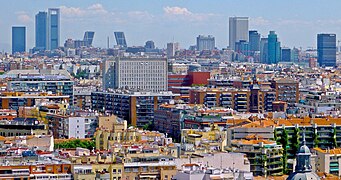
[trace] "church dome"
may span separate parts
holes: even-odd
[[[301,146],[298,152],[300,154],[311,154],[311,153],[309,149],[306,145],[302,145],[304,146]]]

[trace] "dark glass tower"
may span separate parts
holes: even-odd
[[[292,50],[289,48],[282,48],[281,51],[281,62],[291,62],[292,60]]]
[[[26,27],[12,27],[12,54],[25,52],[26,48]]]
[[[280,60],[280,42],[278,41],[277,34],[276,35],[275,31],[270,31],[269,35],[268,36],[268,64],[277,64]]]
[[[122,47],[127,47],[127,45],[125,37],[124,32],[114,32],[115,37],[117,44],[118,45]]]
[[[251,31],[249,31],[249,39],[250,51],[260,51],[260,40],[261,36],[257,31],[253,30]]]
[[[91,47],[92,45],[93,40],[95,32],[90,31],[86,31],[84,35],[83,41],[85,42],[86,46]]]
[[[46,50],[47,46],[47,12],[39,12],[35,17],[35,46],[37,50]]]
[[[59,47],[60,35],[60,9],[56,8],[51,8],[49,9],[48,10],[48,49],[51,50],[57,49]]]
[[[318,62],[320,66],[323,66],[332,67],[336,66],[336,49],[337,51],[336,44],[336,34],[318,34],[317,37],[317,44],[318,58]]]

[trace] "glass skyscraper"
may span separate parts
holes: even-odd
[[[260,33],[259,33],[255,30],[251,30],[253,31],[249,31],[249,39],[250,51],[260,51],[260,40],[261,36]]]
[[[235,43],[240,41],[241,40],[249,41],[248,33],[249,29],[249,21],[248,17],[230,17],[229,20],[229,45],[232,50],[235,50]]]
[[[246,56],[250,56],[250,46],[248,42],[244,40],[240,40],[240,41],[235,43],[235,52],[241,53],[245,55]]]
[[[39,12],[35,17],[35,48],[38,50],[46,50],[47,46],[47,13],[45,12]]]
[[[125,47],[127,47],[127,45],[125,37],[124,32],[114,32],[115,38],[118,46]]]
[[[261,63],[267,63],[268,59],[268,38],[261,38],[260,45],[260,59]]]
[[[83,41],[85,41],[86,45],[86,46],[91,47],[92,45],[93,40],[95,32],[91,31],[86,31],[84,35]]]
[[[26,27],[12,27],[12,54],[25,52],[26,50]]]
[[[57,49],[59,47],[60,35],[60,9],[56,8],[51,8],[49,9],[48,10],[48,49],[51,50]]]
[[[320,66],[332,67],[336,66],[336,49],[337,51],[336,44],[336,34],[318,34],[317,37],[317,44],[318,58],[318,62]]]
[[[268,64],[277,64],[280,60],[280,42],[278,40],[277,33],[276,35],[275,31],[270,31],[269,35],[268,36]]]
[[[291,62],[292,60],[292,50],[289,48],[282,48],[281,51],[281,62]]]

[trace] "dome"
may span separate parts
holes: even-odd
[[[308,173],[293,173],[286,179],[289,180],[320,180],[320,179],[316,173],[310,172]]]
[[[302,145],[304,146],[301,146],[298,152],[300,154],[311,154],[311,153],[309,149],[306,145]]]

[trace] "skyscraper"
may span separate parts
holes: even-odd
[[[281,51],[281,62],[291,62],[292,60],[292,50],[289,48],[282,48]]]
[[[249,21],[248,17],[230,17],[229,20],[229,45],[232,50],[235,50],[235,43],[240,41],[241,40],[249,41],[248,33],[249,29]]]
[[[22,27],[12,27],[12,54],[18,53],[25,52],[26,48],[26,27],[20,26]]]
[[[48,32],[48,41],[47,39],[48,44],[47,49],[52,50],[56,49],[59,47],[60,35],[60,9],[58,8],[51,8],[49,9],[48,10]]]
[[[261,63],[267,63],[268,59],[268,38],[261,38],[260,45],[260,59]]]
[[[235,52],[241,53],[245,55],[245,56],[249,56],[250,54],[250,46],[248,42],[244,40],[240,40],[240,41],[235,43]]]
[[[124,33],[125,32],[114,32],[115,37],[117,45],[123,47],[127,47],[126,39]]]
[[[175,56],[175,52],[179,50],[179,43],[167,43],[167,57],[170,58]]]
[[[47,46],[47,13],[45,12],[39,12],[35,17],[35,48],[38,50],[46,50]]]
[[[336,66],[336,34],[318,34],[317,37],[317,44],[318,58],[318,62],[320,66],[324,66],[331,67]]]
[[[277,33],[276,35],[275,31],[270,31],[268,37],[268,64],[277,64],[280,60],[280,42],[278,40]]]
[[[206,36],[200,35],[197,38],[197,49],[198,51],[207,50],[213,50],[215,47],[215,38],[211,35]]]
[[[84,35],[83,41],[85,42],[86,46],[91,47],[92,45],[93,40],[95,32],[91,31],[86,31]]]
[[[249,39],[250,51],[260,51],[260,39],[261,35],[255,30],[251,30],[253,31],[249,31]]]

